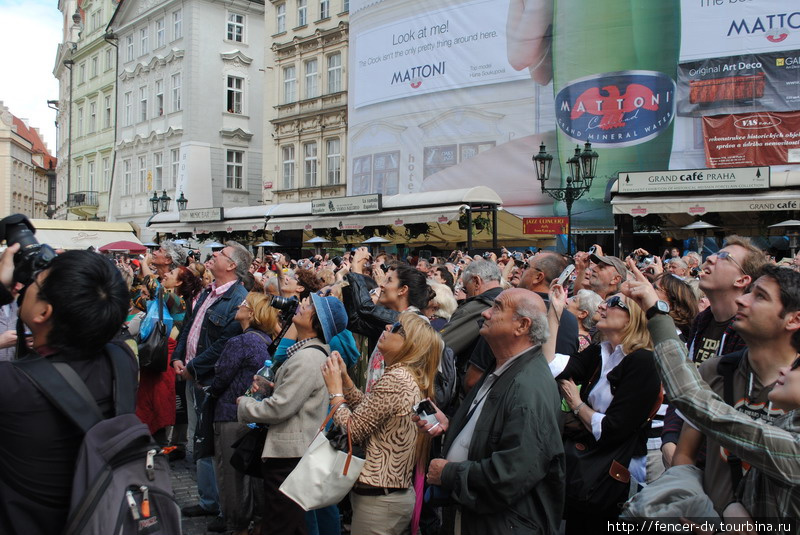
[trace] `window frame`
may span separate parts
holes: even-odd
[[[170,78],[171,88],[171,111],[175,112],[183,110],[181,101],[182,97],[182,75],[181,71],[176,73],[172,73]],[[176,82],[177,79],[177,86]]]
[[[312,58],[304,62],[304,77],[305,81],[304,85],[305,95],[305,99],[315,98],[319,96],[318,79],[318,62],[317,58]],[[314,71],[309,73],[309,66],[314,65]]]
[[[244,151],[233,149],[226,149],[226,189],[239,190],[244,190],[245,179],[244,178]],[[230,159],[233,155],[233,161]]]
[[[286,3],[283,3],[276,5],[276,33],[282,33],[286,32]]]
[[[337,137],[326,139],[326,185],[341,185],[341,139]],[[331,144],[335,142],[336,146],[336,151],[331,153]]]
[[[306,188],[318,187],[318,171],[319,163],[317,141],[310,141],[303,143],[303,161],[304,165],[303,172],[303,187]],[[313,149],[313,154],[311,154],[309,149]]]
[[[226,112],[240,115],[244,114],[244,94],[245,80],[243,77],[231,75],[226,75]],[[233,87],[231,84],[233,81]]]
[[[297,0],[297,18],[298,22],[297,27],[302,27],[308,25],[308,11],[307,0]]]
[[[156,50],[166,46],[166,27],[165,18],[163,17],[155,21],[156,39]]]
[[[286,104],[296,102],[297,98],[296,85],[297,87],[296,67],[293,63],[292,65],[283,66],[283,103]],[[288,74],[291,70],[291,79]]]
[[[228,11],[226,19],[226,30],[225,37],[227,41],[241,43],[245,43],[246,15],[233,11]],[[240,21],[230,20],[237,17],[240,18]]]
[[[327,93],[330,94],[343,91],[342,79],[343,71],[342,56],[341,52],[335,52],[328,55],[326,60],[327,64]],[[338,58],[338,65],[331,65],[334,58]]]

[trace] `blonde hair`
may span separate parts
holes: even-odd
[[[253,313],[253,318],[251,324],[252,327],[269,335],[273,338],[278,330],[278,311],[270,303],[271,301],[264,293],[251,291],[246,295],[245,300]]]
[[[624,296],[620,295],[624,302],[628,308],[629,317],[629,321],[622,331],[622,342],[623,352],[627,355],[639,349],[653,350],[653,345],[651,336],[647,326],[647,320],[644,311],[632,300]]]
[[[433,279],[428,279],[427,283],[435,291],[435,297],[429,302],[429,306],[433,304],[438,306],[434,316],[449,320],[452,315],[455,311],[458,305],[452,292],[449,287],[445,285],[432,280]]]

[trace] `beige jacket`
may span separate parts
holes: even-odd
[[[327,415],[328,401],[327,391],[320,369],[326,358],[327,354],[307,346],[321,345],[328,354],[331,348],[318,339],[312,339],[300,351],[289,358],[278,369],[275,380],[275,387],[273,395],[261,401],[246,397],[241,399],[238,405],[238,420],[247,423],[253,422],[270,424],[261,458],[298,458],[303,455]]]

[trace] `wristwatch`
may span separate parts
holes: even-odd
[[[657,314],[667,314],[671,311],[668,303],[662,300],[658,300],[655,304],[646,311],[646,316],[647,320],[651,319]]]

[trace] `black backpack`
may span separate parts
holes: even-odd
[[[65,535],[161,535],[178,535],[182,534],[180,509],[173,497],[168,461],[150,434],[148,429],[135,414],[136,384],[130,373],[130,356],[119,345],[107,344],[104,350],[113,368],[115,416],[105,419],[87,387],[75,371],[66,363],[38,357],[15,361],[14,365],[25,374],[48,400],[85,432],[76,463],[69,517],[64,531]]]

